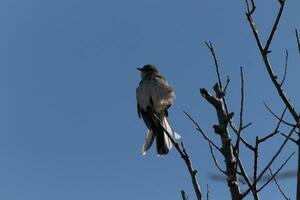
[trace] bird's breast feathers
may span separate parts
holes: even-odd
[[[175,95],[171,87],[170,87],[165,79],[161,77],[154,77],[150,79],[146,79],[142,80],[138,88],[137,89],[137,101],[141,109],[146,110],[149,106],[153,108],[155,112],[159,113],[164,110],[171,105],[175,97]]]

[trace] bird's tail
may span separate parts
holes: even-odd
[[[169,133],[172,138],[173,136],[173,131],[169,124],[169,123],[166,117],[163,117],[161,121],[161,124],[163,127],[164,128],[160,127],[160,130],[157,131],[156,143],[157,147],[157,154],[160,155],[164,155],[168,153],[171,149],[172,147],[172,143],[169,137],[165,131],[163,130],[165,130]]]
[[[143,146],[142,153],[143,155],[147,155],[146,154],[148,150],[152,144],[154,140],[155,136],[152,129],[148,129],[148,131],[146,135],[145,142]]]
[[[169,137],[165,131],[163,130],[165,130],[169,133],[171,137],[174,137],[175,135],[175,139],[179,139],[180,137],[178,134],[173,131],[166,117],[165,116],[161,118],[159,126],[153,128],[153,130],[149,129],[146,136],[144,145],[143,146],[143,155],[145,155],[148,149],[149,149],[153,142],[155,137],[156,137],[156,141],[157,153],[159,155],[164,155],[168,153],[171,149],[172,147],[172,143]],[[161,124],[163,127],[163,128],[160,126]]]

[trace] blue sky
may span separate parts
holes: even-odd
[[[254,123],[245,133],[245,137],[254,142],[256,135],[262,136],[272,130],[276,123],[264,107],[263,100],[277,113],[282,111],[283,105],[267,77],[257,48],[244,14],[245,10],[244,1],[224,2],[225,1],[133,0],[126,1],[118,0],[53,0],[49,1],[31,0],[1,0],[0,5],[0,93],[0,198],[7,200],[32,200],[131,199],[180,199],[180,190],[184,189],[192,200],[194,195],[189,176],[185,167],[175,150],[163,158],[158,158],[153,148],[144,158],[141,151],[146,129],[136,112],[135,90],[139,82],[140,76],[136,68],[149,63],[156,64],[163,75],[167,77],[176,92],[176,100],[169,111],[171,124],[181,135],[191,156],[194,166],[198,171],[198,178],[204,193],[208,183],[212,199],[229,199],[229,193],[225,182],[214,182],[208,178],[208,173],[217,172],[209,153],[208,145],[198,133],[182,111],[187,110],[214,141],[220,142],[218,137],[213,133],[212,126],[217,121],[214,109],[199,96],[199,88],[204,87],[210,90],[216,81],[213,63],[204,41],[213,41],[222,70],[223,80],[228,74],[231,79],[227,95],[230,110],[238,114],[240,93],[239,67],[244,65],[245,79],[245,121]],[[289,70],[285,88],[299,112],[300,93],[298,88],[300,71],[299,67],[300,59],[295,41],[294,28],[300,28],[299,15],[300,1],[290,0],[287,4],[279,29],[275,36],[270,57],[274,69],[281,78],[283,73],[285,49],[289,49]],[[261,38],[265,41],[278,7],[277,1],[258,2],[255,17]],[[264,146],[260,155],[261,162],[265,163],[275,150],[282,138],[278,136]],[[295,180],[280,181],[292,200],[295,195]],[[262,198],[278,197],[279,193],[272,184],[261,194]],[[278,161],[277,166],[290,153],[296,150],[296,146],[290,143]],[[251,169],[250,155],[242,148],[242,155],[247,169]],[[296,169],[296,155],[289,164],[286,169]],[[237,114],[234,119],[238,122]]]

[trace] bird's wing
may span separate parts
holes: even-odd
[[[140,110],[140,112],[142,117],[144,121],[146,126],[147,126],[147,128],[151,130],[155,127],[156,127],[156,125],[154,121],[153,115],[153,111],[152,113],[151,109],[146,110],[148,111]]]
[[[170,94],[174,93],[172,88],[168,83],[166,79],[162,76],[161,75],[157,75],[156,78],[156,80],[159,86],[163,87],[166,91],[167,92]]]
[[[159,75],[155,77],[155,86],[153,87],[155,91],[153,91],[153,99],[156,99],[160,105],[162,110],[168,109],[172,104],[174,99],[175,99],[175,95],[173,90],[171,86],[170,86],[165,78]]]
[[[141,117],[141,108],[139,104],[138,98],[139,92],[139,88],[140,87],[136,88],[136,94],[137,108],[137,113],[139,117],[140,119]]]
[[[141,117],[141,113],[139,104],[137,102],[137,113],[139,117],[140,119]]]

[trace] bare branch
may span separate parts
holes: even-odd
[[[275,135],[280,131],[276,130],[275,131],[264,137],[258,140],[259,144],[260,143],[264,142]]]
[[[299,35],[297,29],[295,29],[296,38],[298,46],[299,54],[300,52],[300,42]]]
[[[243,69],[244,68],[240,67],[240,71],[241,83],[241,94],[240,109],[240,119],[239,130],[241,133],[241,131],[243,127],[243,118],[244,102],[244,80]]]
[[[205,43],[206,45],[210,51],[213,57],[215,66],[216,66],[216,71],[218,79],[218,83],[222,91],[222,83],[220,73],[219,67],[215,52],[211,41],[208,42],[210,43],[206,42]]]
[[[280,118],[278,118],[278,122],[273,132],[266,136],[258,140],[259,143],[261,143],[272,137],[278,133],[279,132],[278,130],[280,125],[283,120],[283,118],[287,109],[287,108],[286,106]],[[270,112],[272,112],[268,107],[266,108],[268,108]],[[275,116],[277,117],[276,114]]]
[[[247,9],[246,16],[251,28],[256,41],[259,49],[261,51],[259,52],[264,52],[264,50],[261,42],[259,38],[259,35],[254,22],[252,16],[252,15],[254,11],[255,10],[250,11],[249,6],[249,4],[247,0],[246,1]]]
[[[299,145],[299,140],[296,140],[292,138],[289,138],[289,140],[290,140],[296,144],[297,145]],[[281,135],[287,138],[288,136],[283,133],[280,133]]]
[[[241,171],[240,174],[244,179],[246,182],[249,188],[250,188],[252,184],[246,172],[242,163],[241,164],[239,157],[238,159],[238,163],[240,171]]]
[[[193,186],[198,200],[202,200],[202,194],[200,190],[200,186],[199,185],[196,177],[197,171],[198,170],[194,170],[190,159],[188,153],[187,153],[185,148],[183,142],[181,142],[182,149],[184,156],[184,158],[183,158],[186,164],[191,177]]]
[[[285,161],[277,170],[265,184],[264,182],[264,185],[259,188],[258,191],[259,192],[269,184],[271,180],[275,179],[274,178],[280,171],[287,163],[295,153],[294,151]]]
[[[181,190],[181,192],[182,200],[188,200],[188,198],[185,193],[184,190]]]
[[[214,162],[219,171],[223,173],[225,175],[227,175],[225,170],[222,169],[219,164],[214,154],[211,144],[209,142],[210,151]]]
[[[279,184],[280,183],[278,183],[276,178],[273,174],[272,170],[269,168],[269,169],[271,176],[274,176],[274,178],[275,183],[277,187],[282,195],[286,200],[290,200],[285,194],[281,188]]]
[[[257,184],[258,180],[257,182],[258,167],[259,147],[259,140],[257,135],[256,137],[255,148],[254,155],[253,170],[253,181],[252,192],[256,194],[256,195],[258,194],[257,189]],[[249,190],[251,188],[250,186]]]
[[[284,90],[280,84],[277,79],[277,77],[274,73],[271,65],[268,59],[269,48],[278,24],[282,15],[283,9],[285,4],[285,0],[280,0],[279,3],[280,3],[280,7],[276,18],[266,44],[265,47],[263,47],[259,37],[258,32],[255,26],[255,24],[252,17],[252,13],[248,10],[246,13],[247,19],[251,28],[257,44],[264,62],[265,66],[270,77],[279,95],[293,117],[297,124],[299,120],[299,116],[295,110],[287,96],[284,91]],[[247,2],[247,7],[249,7],[248,4]]]
[[[216,148],[217,149],[222,153],[220,148],[210,139],[209,139],[201,128],[195,120],[185,111],[184,112],[192,122],[196,125],[197,129],[195,130],[197,130],[201,133],[205,140],[207,140],[209,144],[210,144]]]
[[[255,147],[254,147],[250,144],[249,144],[241,135],[240,138],[242,142],[246,147],[252,151],[256,150],[255,149]],[[233,123],[233,122],[230,121],[230,125],[235,134],[238,135],[238,130]],[[245,128],[251,125],[251,123],[250,123],[246,125]]]
[[[210,193],[209,189],[209,185],[207,183],[207,190],[206,195],[206,199],[209,200],[209,193]]]
[[[248,1],[249,0],[246,0],[247,12],[250,14],[248,15],[252,15],[254,12],[256,8],[256,7],[253,0],[251,0],[251,8]]]
[[[249,123],[243,126],[242,129],[243,130],[250,126],[251,125],[253,124],[250,122]]]
[[[198,171],[193,169],[192,163],[188,154],[184,146],[183,142],[181,142],[182,151],[179,146],[179,145],[173,138],[169,132],[160,124],[160,128],[162,128],[175,147],[178,153],[180,154],[182,159],[184,160],[190,174],[192,181],[193,186],[197,197],[197,200],[202,200],[202,194],[196,176],[197,172]],[[154,113],[154,116],[153,116],[156,120],[160,120],[159,119]]]
[[[286,54],[285,61],[285,66],[284,75],[282,80],[280,84],[280,86],[284,86],[283,85],[285,81],[287,72],[288,64],[288,52],[286,49],[285,54],[286,52],[285,56]]]
[[[227,75],[226,84],[223,91],[224,91],[225,94],[227,89],[227,88],[229,84],[230,80],[229,75],[228,77]]]
[[[271,114],[281,122],[291,127],[295,126],[294,125],[294,124],[287,122],[284,120],[282,119],[284,118],[279,117],[270,109],[268,105],[264,102],[265,107],[266,107]],[[286,106],[285,111],[287,108]]]
[[[268,53],[270,44],[271,44],[272,40],[278,25],[283,11],[285,3],[285,0],[279,0],[280,6],[277,16],[274,23],[271,31],[266,44],[264,48],[264,52],[267,53]]]
[[[207,43],[206,41],[205,43],[206,45],[210,51],[213,58],[215,67],[218,80],[218,84],[214,85],[217,86],[218,86],[219,91],[218,98],[224,97],[222,98],[222,102],[223,101],[226,113],[227,114],[228,114],[228,110],[226,101],[225,97],[225,93],[228,85],[229,83],[229,77],[227,77],[227,82],[224,90],[223,88],[221,78],[220,72],[220,68],[217,60],[215,51],[213,47],[212,42]]]
[[[266,166],[262,171],[256,180],[255,179],[252,185],[253,186],[249,188],[243,193],[242,198],[246,196],[256,185],[259,180],[261,179],[264,174],[270,167],[281,152],[283,148],[286,144],[289,139],[295,130],[296,128],[296,126],[294,126],[288,135],[288,136],[283,142],[277,151],[269,162]]]
[[[236,166],[237,162],[234,154],[232,142],[228,130],[228,125],[233,116],[233,113],[228,113],[225,109],[225,104],[220,100],[224,98],[220,94],[221,89],[217,83],[213,88],[216,93],[216,97],[211,95],[206,89],[202,88],[200,90],[201,95],[214,107],[217,113],[218,120],[218,124],[213,126],[215,132],[221,137],[222,146],[221,150],[223,155],[225,159],[226,169],[227,181],[231,194],[231,199],[240,199],[241,195],[240,188],[238,180]]]
[[[241,85],[241,92],[240,109],[240,120],[238,132],[235,148],[236,150],[236,157],[239,157],[240,144],[242,131],[243,129],[243,119],[244,103],[244,82],[243,69],[244,68],[240,67],[240,71]]]

